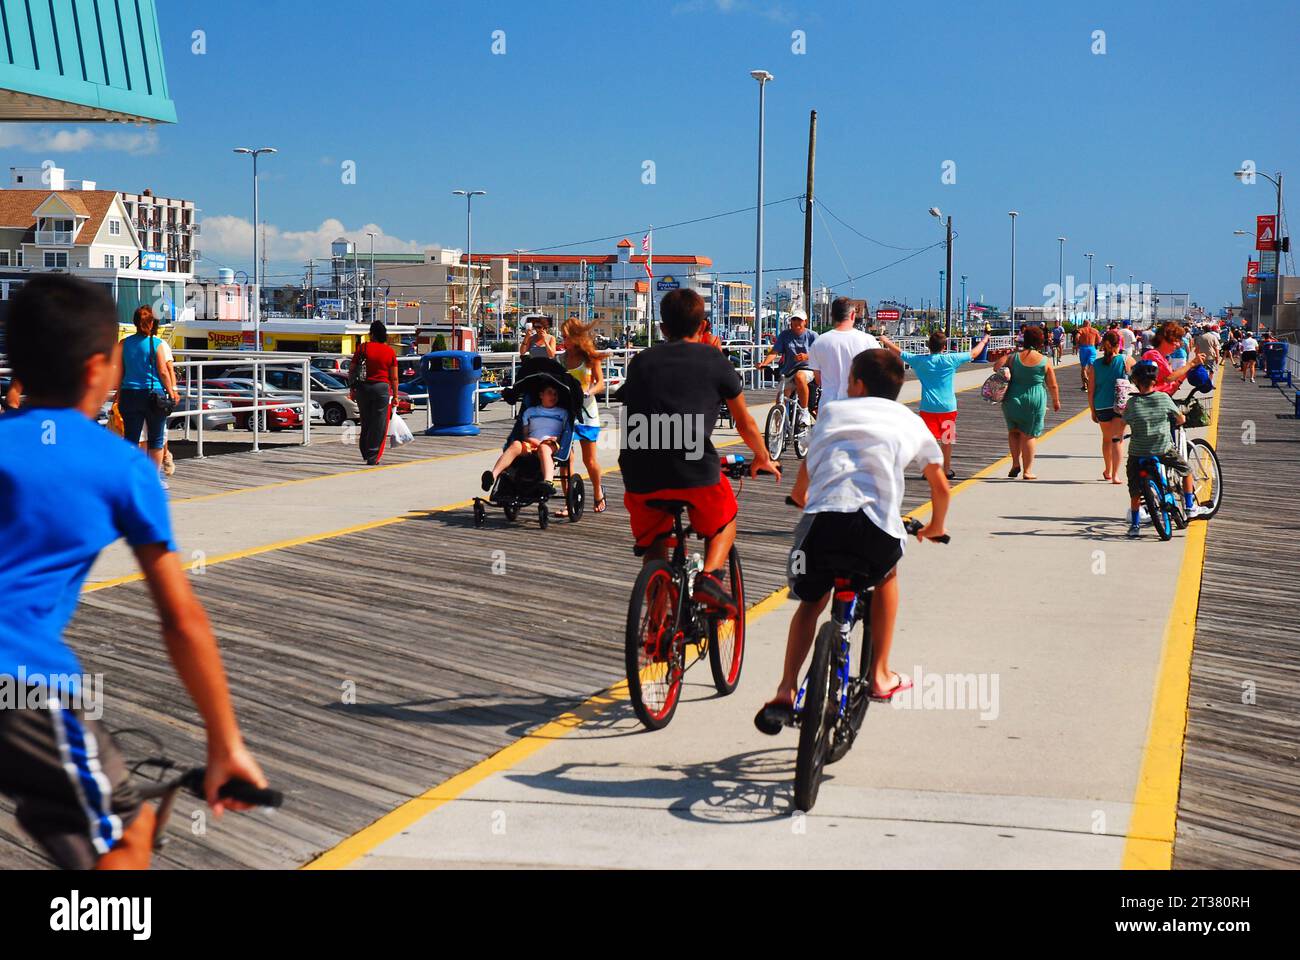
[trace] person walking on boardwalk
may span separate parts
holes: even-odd
[[[1081,389],[1086,392],[1088,388],[1088,378],[1092,364],[1097,354],[1097,348],[1101,340],[1101,335],[1092,325],[1090,320],[1085,320],[1082,327],[1077,330],[1075,336],[1075,345],[1079,356],[1081,383]]]
[[[543,315],[538,315],[531,318],[529,329],[521,342],[520,355],[530,357],[545,357],[554,358],[558,352],[556,338],[549,333],[550,319]]]
[[[1021,351],[1004,356],[995,363],[995,370],[1009,364],[1011,379],[1001,408],[1008,428],[1009,451],[1013,462],[1008,477],[1015,478],[1023,473],[1026,480],[1038,479],[1032,472],[1037,438],[1044,432],[1047,397],[1050,390],[1054,412],[1061,409],[1059,388],[1054,370],[1041,351],[1044,344],[1044,332],[1041,327],[1033,326],[1024,330],[1024,346]]]
[[[886,348],[899,355],[916,373],[923,389],[918,412],[943,452],[943,470],[947,480],[952,481],[957,477],[951,466],[952,448],[955,442],[955,426],[958,413],[954,385],[955,375],[957,368],[976,359],[985,348],[990,338],[988,334],[969,351],[947,353],[947,339],[941,331],[930,334],[928,342],[929,355],[915,354],[903,351],[886,337],[883,342]]]
[[[592,486],[595,513],[603,513],[606,509],[606,499],[602,485],[602,474],[597,455],[596,445],[601,427],[596,397],[606,391],[607,384],[602,375],[601,356],[589,334],[594,324],[584,324],[575,317],[566,321],[562,329],[564,337],[564,361],[566,369],[581,385],[584,392],[583,405],[574,429],[581,446],[583,462]],[[557,518],[567,516],[567,510],[562,507],[556,514]]]
[[[163,471],[168,415],[179,400],[170,351],[157,336],[157,320],[150,306],[141,306],[134,311],[133,320],[137,333],[127,337],[118,345],[120,378],[117,387],[117,403],[123,419],[123,436],[128,442],[140,444],[156,467],[164,489],[168,486]],[[141,441],[142,428],[145,432],[145,440]]]
[[[358,404],[361,422],[359,450],[367,465],[376,465],[383,455],[391,411],[398,395],[398,373],[396,352],[387,343],[387,330],[384,322],[376,320],[370,326],[369,341],[361,344],[354,355],[350,369],[350,396]]]
[[[1089,402],[1093,422],[1099,424],[1102,438],[1103,479],[1120,485],[1119,471],[1125,422],[1115,408],[1117,399],[1116,388],[1117,381],[1125,377],[1136,361],[1123,352],[1121,339],[1117,331],[1109,330],[1102,340],[1103,355],[1095,360],[1089,382]]]
[[[823,403],[847,397],[850,370],[855,356],[866,349],[877,349],[880,345],[876,337],[855,327],[856,309],[848,298],[835,298],[831,305],[832,329],[818,336],[808,349],[808,364],[820,389]]]

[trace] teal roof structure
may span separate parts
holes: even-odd
[[[99,121],[176,122],[176,110],[168,92],[154,0],[0,0],[0,121]]]

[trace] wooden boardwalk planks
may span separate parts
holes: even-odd
[[[431,786],[469,767],[622,677],[622,621],[637,562],[631,554],[619,474],[608,474],[609,513],[539,531],[533,512],[508,525],[498,511],[477,531],[468,510],[432,511],[389,526],[212,566],[192,580],[218,632],[245,736],[274,783],[288,793],[287,806],[273,815],[230,816],[197,837],[188,828],[196,803],[182,799],[168,836],[173,840],[156,861],[163,867],[281,867],[299,865]],[[155,615],[145,585],[135,582],[87,594],[68,634],[88,671],[105,673],[106,720],[112,729],[142,728],[161,738],[173,760],[190,763],[203,759],[202,727],[162,651]],[[769,479],[743,483],[739,536],[750,603],[784,584],[784,560],[797,514],[782,501],[794,478],[789,474],[779,488]],[[314,446],[214,459],[203,465],[203,482],[217,489],[248,485],[248,461],[256,459],[267,483],[292,478],[334,465],[333,453],[318,459]],[[1005,455],[1007,442],[1000,412],[970,390],[960,395],[960,430],[954,465],[963,478]],[[43,862],[15,832],[9,803],[0,800],[0,868]],[[689,673],[687,698],[712,695],[705,666]],[[1049,414],[1049,426],[1082,410],[1083,394],[1066,389],[1062,414]],[[917,476],[906,484],[909,507],[927,500],[926,484]],[[768,678],[750,678],[739,695],[753,697]],[[125,745],[131,758],[149,754],[137,741]],[[504,574],[493,574],[493,561],[505,561]],[[678,722],[689,722],[689,702]],[[1050,460],[1040,470],[1050,479]]]
[[[1243,383],[1230,367],[1224,374],[1217,450],[1225,477],[1223,506],[1209,526],[1194,650],[1174,860],[1176,868],[1300,868],[1300,603],[1297,599],[1297,578],[1300,574],[1300,424],[1293,417],[1293,391]]]

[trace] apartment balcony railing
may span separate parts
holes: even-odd
[[[75,233],[71,231],[49,230],[38,230],[36,233],[36,243],[39,245],[63,245],[70,246],[73,244]]]

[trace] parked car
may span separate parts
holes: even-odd
[[[253,380],[239,378],[222,378],[203,381],[204,393],[227,399],[232,403],[236,427],[240,429],[250,429],[252,412],[240,409],[253,406],[255,396],[260,404],[285,404],[270,407],[259,412],[259,424],[261,429],[271,430],[302,427],[302,415],[299,408],[287,404],[301,401],[301,394],[296,396],[279,391],[266,389],[265,385],[255,394]],[[324,421],[323,409],[318,402],[311,400],[310,415],[312,423]]]
[[[324,357],[316,357],[311,360],[311,365],[317,369],[331,374],[345,381],[350,367],[351,357],[326,356]]]
[[[224,429],[235,426],[236,420],[233,411],[234,403],[225,397],[204,395],[202,410],[207,411],[201,416],[204,430]],[[175,410],[176,415],[198,410],[198,392],[195,390],[187,393],[182,392],[180,400]],[[197,429],[199,418],[174,415],[168,419],[168,429],[183,428],[188,420],[191,428]]]

